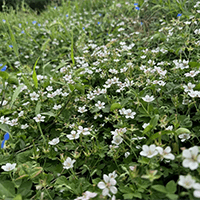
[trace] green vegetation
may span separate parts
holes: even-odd
[[[39,15],[23,3],[15,9],[4,7],[4,12],[0,13],[0,136],[1,143],[0,154],[0,199],[10,200],[51,199],[55,200],[66,199],[144,199],[148,200],[165,199],[195,199],[200,198],[200,147],[199,133],[200,107],[200,38],[200,1],[172,0],[142,0],[136,1],[84,0],[63,1],[59,2],[62,6],[52,3],[47,9]]]

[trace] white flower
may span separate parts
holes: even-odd
[[[151,123],[144,123],[142,126],[144,129]]]
[[[59,143],[59,141],[60,143],[59,138],[54,138],[54,139],[48,142],[48,144],[53,145],[55,145]]]
[[[79,137],[79,133],[75,133],[77,132],[73,130],[73,131],[70,132],[72,133],[66,136],[71,140],[78,139]]]
[[[83,113],[87,111],[87,108],[86,110],[85,106],[81,107],[78,107],[78,112]]]
[[[27,123],[25,125],[21,125],[21,129],[25,129],[29,127]]]
[[[137,113],[131,111],[131,109],[127,109],[125,112],[125,114],[126,116],[124,117],[134,119],[134,115]]]
[[[90,133],[88,128],[84,128],[81,126],[77,127],[80,129],[76,131],[80,134],[81,133],[84,135],[89,135]]]
[[[187,189],[189,189],[193,187],[195,183],[195,181],[196,180],[192,179],[191,175],[187,175],[187,176],[180,175],[179,177],[180,181],[179,179],[178,184]]]
[[[158,151],[156,151],[156,146],[153,144],[149,146],[145,145],[142,146],[143,151],[140,152],[140,155],[145,156],[149,158],[153,158],[152,157],[158,154]]]
[[[73,160],[69,157],[64,161],[63,165],[64,165],[63,167],[64,169],[68,169],[73,167],[73,163],[77,161],[73,159]]]
[[[183,163],[182,163],[185,168],[191,168],[189,169],[193,170],[197,169],[200,162],[200,155],[198,155],[198,153],[199,151],[197,146],[193,146],[195,147],[192,147],[183,151],[182,155],[185,159],[183,161]]]
[[[105,103],[103,102],[99,101],[94,105],[100,109],[105,108],[104,104],[105,106]]]
[[[184,133],[178,136],[181,140],[181,142],[185,142],[184,141],[189,139],[190,138],[190,134]]]
[[[16,163],[10,164],[12,163],[7,163],[7,164],[2,166],[1,168],[5,171],[13,171],[11,170],[15,169],[16,165]]]
[[[169,146],[165,148],[165,149],[164,151],[162,147],[156,147],[156,149],[162,157],[162,159],[165,158],[165,159],[174,160],[175,158],[175,156],[171,153],[169,152],[171,152],[171,148]]]
[[[37,116],[33,118],[36,122],[44,122],[44,120],[45,116],[41,116],[41,114],[38,114]]]
[[[125,154],[125,158],[127,158],[130,154],[130,152],[126,152]]]
[[[82,194],[84,196],[78,197],[75,199],[73,200],[88,200],[97,196],[97,193],[94,193],[87,191]]]
[[[118,175],[117,176],[116,171],[111,172],[113,173],[109,173],[108,177],[109,175],[109,178],[116,178]]]
[[[117,188],[113,185],[116,185],[116,180],[113,178],[108,178],[110,177],[104,174],[103,176],[104,182],[100,181],[102,182],[99,182],[97,186],[101,189],[103,190],[102,193],[103,196],[108,196],[110,197],[109,191],[110,192],[114,194],[118,193],[117,192]]]
[[[199,183],[195,183],[193,186],[194,190],[195,189],[193,193],[193,194],[196,198],[200,198],[200,184]]]
[[[118,135],[114,135],[113,138],[112,143],[118,145],[122,143],[123,139],[122,137]]]
[[[30,93],[30,96],[32,101],[35,100],[37,101],[39,96],[36,92],[32,92],[34,93]]]
[[[151,97],[148,95],[147,95],[144,97],[141,98],[146,102],[150,102],[154,100],[155,99],[152,95]]]
[[[57,110],[61,108],[61,105],[59,105],[55,104],[53,108],[55,110]]]

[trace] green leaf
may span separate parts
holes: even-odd
[[[174,194],[172,194],[169,193],[165,195],[171,200],[175,200],[178,199],[178,195]]]
[[[0,124],[0,129],[4,131],[5,132],[9,132],[10,134],[10,130],[8,125],[4,124]]]
[[[45,51],[48,45],[51,40],[49,37],[42,45],[41,50],[41,51]]]
[[[14,184],[10,181],[6,180],[1,180],[0,183],[0,193],[3,197],[4,194],[6,197],[6,198],[15,197],[15,188]]]
[[[36,61],[33,68],[33,73],[32,77],[34,82],[35,88],[38,88],[38,84],[37,75],[35,69],[38,61],[40,57],[36,60]]]
[[[49,111],[49,112],[40,113],[43,115],[47,115],[51,117],[55,117],[56,116],[53,112]]]
[[[17,76],[9,75],[8,80],[7,79],[8,83],[18,85],[19,83],[17,78],[15,77]]]
[[[178,135],[185,133],[190,134],[191,132],[186,128],[180,128],[178,129],[174,132]]]
[[[152,188],[155,189],[155,190],[163,193],[167,193],[167,192],[166,188],[162,185],[153,185]]]
[[[4,80],[8,79],[9,75],[8,73],[4,71],[0,71],[0,77],[4,78],[2,79]]]
[[[117,109],[121,109],[123,107],[118,103],[113,103],[110,108],[110,111],[113,111]]]
[[[21,91],[21,89],[23,86],[24,85],[19,85],[16,89],[12,97],[11,103],[10,106],[11,109],[15,101],[19,95]]]
[[[41,103],[42,102],[38,101],[35,109],[35,115],[39,114],[41,109]]]
[[[14,200],[22,200],[22,198],[21,194],[17,194],[19,195],[15,196],[16,197],[12,199]]]
[[[127,194],[123,194],[124,199],[133,199],[134,195],[133,193],[129,193]]]
[[[191,68],[200,67],[200,63],[196,62],[190,62],[188,63]]]
[[[75,88],[72,84],[68,84],[69,88],[71,91],[72,92],[73,92]]]
[[[168,182],[166,186],[166,188],[169,194],[170,193],[175,193],[177,189],[176,182],[175,184],[174,180],[172,180]]]
[[[159,115],[157,113],[150,121],[150,125],[152,125],[153,129],[156,127],[159,119]]]
[[[85,90],[84,85],[83,85],[80,83],[76,83],[75,86],[75,88],[83,94],[85,93]]]
[[[152,125],[148,125],[143,131],[143,134],[148,134],[146,133],[150,132],[153,127]]]

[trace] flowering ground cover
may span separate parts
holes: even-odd
[[[0,14],[0,136],[1,143],[0,154],[0,199],[10,200],[51,199],[57,200],[66,199],[153,199],[200,199],[200,142],[199,138],[200,103],[200,1],[166,1],[162,0],[116,1],[105,0],[63,1],[62,8],[55,5],[49,6],[47,10],[38,16],[23,4],[21,11],[15,12],[4,7],[4,12]]]

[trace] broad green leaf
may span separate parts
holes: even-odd
[[[75,88],[72,84],[68,84],[69,88],[71,91],[72,92],[73,92]]]
[[[143,131],[143,134],[148,134],[146,133],[150,132],[153,127],[152,125],[148,125]]]
[[[85,90],[84,85],[83,85],[80,83],[76,83],[75,86],[75,88],[83,94],[85,93]]]
[[[167,193],[167,192],[166,188],[162,185],[153,185],[152,188],[155,189],[155,190],[163,193]]]
[[[123,194],[124,199],[130,199],[128,200],[133,199],[134,195],[134,193],[129,193],[127,194]]]
[[[169,193],[165,195],[171,200],[177,200],[179,196],[175,194],[173,194]]]
[[[38,61],[40,57],[36,60],[36,61],[33,68],[33,73],[32,77],[34,82],[35,88],[38,88],[38,84],[37,75],[35,69]]]
[[[113,111],[117,109],[121,109],[123,107],[118,103],[113,103],[110,108],[110,111]]]
[[[4,80],[8,79],[9,75],[6,71],[0,71],[0,78],[1,76],[3,80]]]
[[[185,133],[190,134],[191,132],[186,128],[180,128],[178,129],[174,132],[178,135]]]
[[[176,184],[174,180],[172,180],[168,182],[166,186],[166,188],[169,194],[170,193],[175,193],[177,189],[177,188]]]
[[[4,124],[0,124],[0,129],[4,131],[5,132],[9,132],[10,134],[10,130],[8,125]]]
[[[200,67],[200,63],[198,62],[190,62],[188,63],[191,68]]]
[[[19,83],[17,78],[16,77],[16,76],[11,75],[9,76],[7,81],[9,82],[7,83],[18,85]]]
[[[19,85],[16,89],[12,97],[11,104],[10,103],[10,107],[11,109],[13,105],[19,95],[21,91],[21,89],[23,86],[24,85]]]
[[[13,198],[13,200],[22,200],[22,195],[20,194],[16,194],[18,195],[14,197],[16,198]]]
[[[153,117],[150,122],[150,125],[152,125],[153,129],[156,127],[159,119],[159,115],[157,114],[154,116]]]
[[[41,103],[42,102],[38,101],[35,109],[35,115],[39,114],[41,109]]]
[[[1,180],[0,183],[0,193],[2,197],[4,195],[8,198],[12,197],[11,198],[15,197],[15,188],[14,184],[10,181],[6,180]]]
[[[55,117],[56,116],[55,113],[54,113],[50,111],[48,112],[40,113],[43,115],[47,115],[51,117]]]

